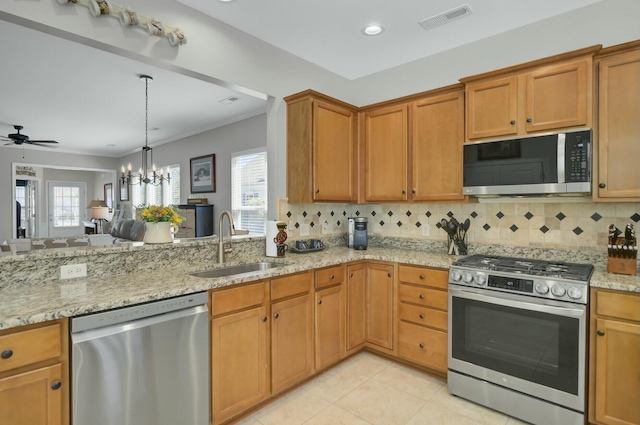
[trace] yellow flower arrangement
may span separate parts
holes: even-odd
[[[171,222],[175,224],[179,224],[183,221],[183,217],[179,215],[174,206],[152,205],[143,209],[140,213],[140,215],[143,221],[156,223],[161,222]]]

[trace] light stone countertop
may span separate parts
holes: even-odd
[[[286,266],[270,269],[259,273],[232,278],[226,277],[205,279],[192,276],[187,273],[213,268],[219,265],[195,263],[173,268],[161,268],[154,272],[137,272],[97,278],[84,278],[51,281],[38,285],[15,285],[0,289],[0,330],[61,318],[77,316],[172,297],[268,278],[361,260],[376,260],[440,268],[448,268],[458,257],[413,250],[372,247],[365,251],[356,251],[340,246],[319,252],[300,254],[289,253],[284,259],[264,257],[245,258],[240,262],[226,265],[264,261],[284,262]],[[592,278],[591,286],[640,293],[640,278],[633,276],[613,275],[597,269]]]

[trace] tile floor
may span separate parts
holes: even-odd
[[[449,394],[446,384],[440,380],[369,353],[360,353],[325,374],[240,421],[240,425],[429,425],[524,425],[524,422]]]

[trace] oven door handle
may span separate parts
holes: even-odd
[[[471,291],[452,288],[449,288],[449,292],[451,296],[470,299],[499,305],[546,313],[568,317],[581,317],[585,315],[585,310],[577,308],[558,307],[544,304],[539,304],[520,301],[505,297],[498,293],[488,296]]]

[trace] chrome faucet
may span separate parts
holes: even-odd
[[[232,249],[230,241],[227,245],[224,244],[223,239],[223,220],[224,216],[227,216],[229,221],[229,226],[230,236],[234,236],[236,233],[232,216],[229,211],[223,211],[219,217],[219,231],[218,256],[218,263],[224,263],[224,259],[225,253],[231,253]]]

